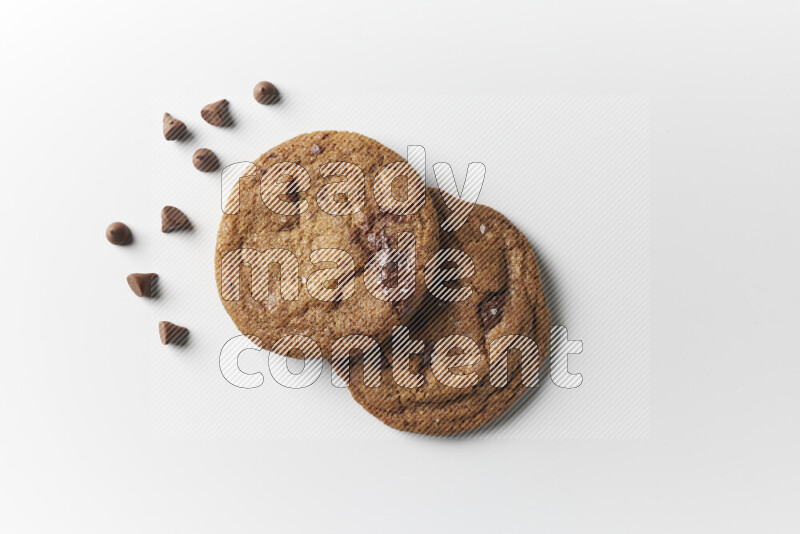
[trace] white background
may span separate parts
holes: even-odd
[[[266,384],[249,392],[235,387],[222,378],[219,363],[222,345],[240,334],[219,301],[213,269],[216,234],[221,216],[220,173],[203,175],[190,164],[193,149],[210,145],[226,164],[250,159],[300,132],[332,127],[369,134],[405,155],[408,143],[425,146],[429,183],[434,184],[433,163],[448,160],[463,183],[468,162],[480,160],[487,172],[479,200],[506,213],[526,234],[536,248],[554,324],[567,326],[570,337],[584,341],[584,352],[571,358],[570,369],[587,377],[578,389],[560,389],[546,377],[507,418],[480,432],[490,438],[640,438],[649,436],[650,251],[649,246],[649,105],[646,96],[438,95],[349,95],[313,94],[288,90],[280,105],[265,107],[250,97],[251,84],[229,87],[234,128],[212,128],[197,117],[207,94],[177,94],[166,88],[149,108],[149,132],[132,141],[148,156],[151,197],[134,207],[128,220],[139,239],[130,247],[111,247],[95,238],[94,256],[104,269],[96,282],[108,290],[98,303],[135,310],[128,327],[132,352],[147,354],[151,363],[153,433],[159,437],[291,437],[315,439],[321,437],[411,439],[378,422],[352,402],[349,393],[332,388],[330,367],[325,367],[314,384],[299,391],[280,386],[289,383],[285,360],[273,357],[269,365],[267,352],[244,351],[238,363],[245,372],[265,375]],[[195,136],[187,143],[169,143],[151,131],[163,108],[189,120]],[[156,301],[137,299],[122,281],[131,268],[158,271],[163,292]],[[188,347],[160,347],[153,327],[164,317],[188,326],[192,333]],[[157,215],[164,203],[180,206],[196,227],[192,233],[161,234]],[[104,217],[113,219],[119,207],[118,195],[108,195]]]
[[[222,530],[328,531],[531,530],[590,532],[793,530],[798,496],[796,359],[791,358],[800,262],[796,208],[800,112],[797,103],[800,5],[795,2],[694,2],[536,2],[525,7],[499,2],[418,3],[226,4],[4,4],[0,14],[1,150],[6,168],[1,250],[3,371],[0,375],[0,529],[10,531],[218,532]],[[197,97],[249,99],[249,88],[260,79],[271,79],[287,93],[435,95],[649,94],[651,115],[651,321],[649,438],[641,439],[250,439],[166,438],[153,435],[152,366],[154,332],[142,329],[142,307],[118,290],[118,274],[149,268],[102,241],[103,228],[111,219],[143,221],[141,207],[174,201],[153,197],[153,155],[142,148],[160,133],[151,108],[155,96],[188,95],[179,106],[195,107]],[[157,227],[140,231],[134,248],[160,237]],[[524,227],[525,214],[498,205]]]

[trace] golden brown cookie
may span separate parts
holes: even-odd
[[[400,337],[383,342],[381,357],[366,356],[353,350],[350,364],[349,389],[354,399],[382,422],[398,430],[434,435],[456,434],[476,428],[495,419],[507,410],[534,381],[549,348],[550,320],[535,255],[525,236],[497,211],[477,204],[464,225],[453,233],[440,233],[440,248],[464,251],[474,263],[474,274],[444,285],[455,292],[469,290],[469,297],[461,301],[444,301],[428,291],[420,308],[406,324],[408,337],[404,343]],[[448,212],[437,189],[431,191],[441,222]],[[341,376],[347,367],[344,360],[333,364]],[[375,383],[379,374],[380,385],[372,387]],[[535,352],[529,341],[535,342]]]
[[[306,336],[319,346],[322,357],[327,357],[336,339],[356,332],[383,340],[417,308],[425,293],[422,272],[425,262],[438,248],[437,215],[421,179],[401,156],[371,138],[350,132],[322,131],[300,135],[263,153],[230,195],[219,229],[215,257],[217,285],[225,309],[243,334],[257,336],[263,347],[271,351],[283,336]],[[288,356],[312,357],[313,349],[302,354],[296,351],[276,350]],[[394,255],[400,249],[407,255]]]

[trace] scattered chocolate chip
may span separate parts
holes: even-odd
[[[154,286],[154,283],[158,276],[154,273],[134,273],[127,276],[127,281],[132,291],[139,297],[151,297]]]
[[[199,170],[203,172],[211,172],[217,170],[219,167],[219,161],[216,155],[210,149],[204,148],[196,150],[193,156],[193,165]]]
[[[176,325],[167,321],[161,321],[159,324],[159,333],[163,345],[174,344],[183,344],[186,340],[188,336],[188,329],[184,327]]]
[[[168,113],[164,113],[163,122],[163,133],[166,140],[170,141],[180,139],[188,132],[185,123],[173,117]]]
[[[279,94],[277,89],[271,82],[263,81],[255,85],[253,92],[254,97],[259,103],[267,105],[273,104],[278,100]]]
[[[205,106],[201,109],[201,117],[208,123],[214,126],[224,126],[230,119],[228,107],[229,103],[227,100],[223,99]]]
[[[501,321],[503,311],[506,301],[506,296],[505,291],[488,293],[480,303],[478,311],[485,333],[489,331]]]
[[[310,150],[310,153],[315,156],[321,154],[324,150],[324,148],[315,143],[316,144],[313,144]]]
[[[127,225],[121,222],[113,222],[107,227],[106,236],[109,242],[115,245],[127,245],[131,240],[131,232]]]
[[[182,211],[175,207],[169,206],[165,206],[162,210],[162,232],[167,233],[182,230],[187,230],[191,229],[191,225],[187,217]]]

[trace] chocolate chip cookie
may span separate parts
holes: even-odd
[[[419,309],[391,339],[381,343],[381,352],[351,351],[351,359],[334,360],[334,369],[343,377],[349,368],[349,390],[356,401],[381,421],[398,430],[434,435],[445,435],[465,432],[490,422],[505,412],[536,379],[549,347],[550,321],[535,255],[525,236],[497,211],[477,204],[463,226],[452,233],[441,231],[440,248],[461,251],[472,260],[473,270],[468,269],[469,261],[453,252],[441,253],[442,265],[456,270],[458,258],[463,268],[458,279],[432,285]],[[431,191],[441,222],[448,212],[437,189]]]
[[[303,345],[302,339],[311,339],[327,357],[332,344],[343,335],[360,334],[384,340],[395,326],[408,319],[424,297],[423,266],[438,248],[437,214],[421,178],[401,156],[374,140],[356,133],[332,131],[306,133],[283,143],[261,155],[230,194],[219,229],[215,257],[217,286],[224,307],[242,334],[258,336],[264,349],[272,349],[278,340],[291,335],[279,347]],[[287,356],[305,357],[300,350],[279,350]]]

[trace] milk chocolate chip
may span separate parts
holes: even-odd
[[[254,97],[260,104],[269,105],[277,102],[279,95],[277,88],[271,83],[266,81],[262,81],[255,85],[253,92]]]
[[[118,222],[113,222],[107,227],[106,236],[109,242],[115,245],[127,245],[131,240],[131,231],[124,223]]]
[[[162,210],[162,232],[167,233],[182,230],[187,230],[191,229],[191,225],[185,214],[177,208],[172,206],[165,206]]]
[[[230,118],[228,109],[229,103],[227,100],[223,99],[205,106],[201,109],[201,117],[208,123],[214,126],[222,126],[229,122]]]
[[[188,329],[184,327],[176,325],[167,321],[161,321],[159,324],[159,333],[163,345],[174,344],[184,344],[188,336]]]
[[[154,287],[154,283],[157,278],[157,274],[153,273],[133,273],[127,276],[127,281],[132,291],[139,297],[151,297]]]
[[[193,165],[199,170],[203,172],[211,172],[217,170],[219,167],[219,162],[217,156],[210,149],[202,148],[196,151],[193,155]]]
[[[187,132],[187,127],[183,122],[173,117],[168,113],[164,113],[163,122],[163,133],[166,140],[170,141],[179,139],[185,136]]]

